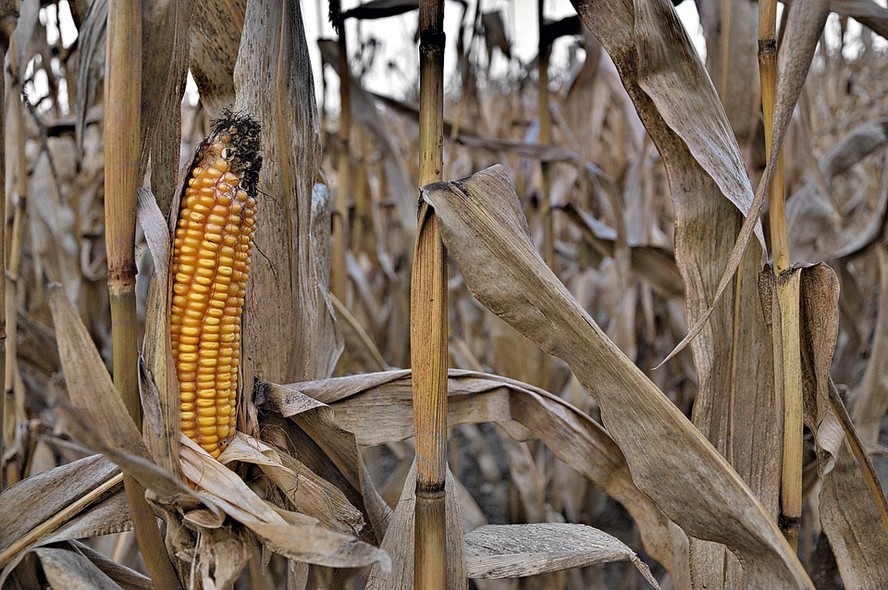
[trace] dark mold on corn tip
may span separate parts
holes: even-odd
[[[230,163],[232,172],[242,176],[241,187],[251,196],[255,198],[257,194],[258,180],[262,164],[261,147],[261,124],[246,113],[236,113],[225,109],[222,116],[214,122],[211,135],[209,141],[217,140],[228,134],[228,139],[225,143],[227,149],[232,151],[226,155]]]

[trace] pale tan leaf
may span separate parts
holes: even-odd
[[[146,428],[146,442],[153,457],[166,470],[175,473],[178,468],[179,392],[169,333],[170,293],[169,267],[171,256],[170,227],[150,190],[140,187],[137,200],[137,219],[142,230],[152,258],[154,271],[146,302],[145,331],[142,348],[144,362],[140,364],[140,394],[143,401],[143,423]]]
[[[368,518],[370,532],[380,541],[385,532],[392,511],[381,497],[372,482],[360,452],[355,435],[342,429],[334,420],[333,412],[327,405],[297,391],[291,399],[294,403],[285,412],[279,411],[279,385],[259,382],[253,390],[256,406],[267,411],[274,411],[291,421],[294,430],[286,432],[288,437],[301,444],[298,453],[300,460],[321,477],[335,484],[352,504],[363,511]],[[316,445],[317,451],[311,448]]]
[[[142,84],[141,111],[141,154],[140,177],[144,176],[150,157],[151,165],[151,187],[163,212],[168,212],[177,189],[179,164],[181,128],[181,104],[189,58],[192,15],[197,4],[191,0],[162,0],[142,3],[142,76],[147,82]]]
[[[830,10],[838,14],[851,17],[863,24],[884,38],[888,39],[888,9],[878,4],[872,0],[830,0]]]
[[[709,308],[697,318],[687,335],[665,359],[671,359],[701,332],[742,262],[753,231],[760,235],[759,219],[791,116],[811,65],[811,61],[829,12],[827,0],[808,3],[804,8],[790,8],[783,48],[779,53],[777,95],[775,107],[771,157],[751,203],[742,209],[745,217],[714,296],[709,301]],[[595,13],[602,10],[597,4],[595,9],[579,0],[575,0],[581,17],[588,13],[587,25],[597,34],[611,36],[606,43],[603,36],[599,38],[609,53],[620,52],[620,59],[613,57],[625,81],[634,83],[637,75],[634,64],[626,61],[630,50],[624,41],[620,43],[614,32],[607,32],[604,20],[594,21]],[[656,125],[661,114],[651,115],[647,106],[627,87],[653,139],[663,154],[668,154],[670,146]],[[708,171],[724,190],[731,187],[726,176],[737,171],[730,167],[724,171]],[[686,43],[660,48],[658,55],[662,58],[659,63],[665,64],[670,51],[688,43],[683,31],[674,35],[672,39],[684,39]],[[668,158],[667,169],[671,183],[681,185],[689,180],[680,171],[670,167]],[[696,112],[681,109],[670,99],[664,103],[677,110],[673,114],[683,121],[681,113]],[[671,62],[676,67],[697,69],[685,60],[676,59]],[[671,31],[676,27],[673,15],[664,18]],[[668,80],[675,80],[673,72],[661,80],[667,87],[664,97],[668,95]],[[612,27],[620,22],[615,13],[608,16]],[[636,5],[649,5],[649,0],[637,0]],[[720,144],[714,147],[716,154],[725,148]],[[652,87],[646,87],[645,92],[653,92]],[[701,165],[706,168],[706,163],[701,161]]]
[[[78,152],[82,152],[88,111],[102,83],[102,75],[105,63],[105,41],[108,5],[107,0],[97,0],[90,3],[84,20],[81,25],[78,37],[79,51],[74,109],[75,119],[75,133]]]
[[[875,249],[874,255],[879,267],[879,288],[877,320],[873,334],[871,358],[861,381],[853,393],[852,415],[858,434],[865,444],[872,445],[878,442],[880,426],[883,417],[888,410],[888,252],[884,245]]]
[[[677,585],[686,587],[689,583],[688,565],[684,557],[688,542],[683,532],[665,518],[648,497],[637,489],[632,480],[622,454],[614,442],[599,424],[560,398],[530,385],[502,377],[451,369],[449,373],[448,426],[469,423],[496,422],[517,440],[538,439],[545,443],[554,454],[624,505],[637,522],[646,550],[670,572]],[[288,385],[266,384],[266,408],[287,416],[321,400],[330,404],[336,425],[353,432],[361,444],[372,445],[408,438],[413,435],[411,382],[410,371],[388,371]]]
[[[48,582],[52,588],[76,590],[119,590],[122,588],[101,571],[84,556],[72,551],[60,548],[38,548],[33,551],[40,560]]]
[[[495,578],[521,577],[579,567],[584,567],[617,561],[631,561],[654,589],[659,587],[646,566],[631,549],[614,537],[604,532],[586,525],[561,523],[542,523],[536,524],[502,525],[485,525],[465,535],[467,569],[469,578]]]
[[[685,294],[681,276],[676,265],[674,254],[666,249],[655,246],[629,243],[631,269],[650,283],[655,290],[667,297],[679,297]],[[587,242],[602,256],[613,257],[617,236],[617,232],[571,204],[567,204],[562,210],[578,226]]]
[[[840,182],[841,176],[847,173],[857,164],[872,154],[878,153],[888,145],[888,119],[883,118],[864,123],[854,128],[830,149],[818,164],[824,184],[835,192],[835,196],[822,194],[819,181],[810,180],[787,201],[787,217],[790,227],[791,251],[797,259],[806,261],[829,260],[854,255],[879,238],[888,210],[888,175],[882,174],[882,182],[874,178],[869,184],[854,177],[851,182],[866,191],[860,203],[853,203],[856,199],[841,189],[849,184]],[[834,211],[831,201],[846,209]]]
[[[757,45],[756,40],[758,9],[757,3],[739,3],[706,2],[698,4],[698,11],[706,42],[706,64],[714,85],[723,104],[728,119],[741,149],[748,152],[755,138],[760,119],[760,85],[758,81]]]
[[[653,101],[657,113],[682,140],[698,163],[716,182],[724,195],[744,214],[749,214],[753,198],[752,188],[732,130],[711,80],[690,43],[684,28],[673,9],[663,2],[637,0],[635,4],[634,33],[638,62],[636,75],[638,85]],[[756,223],[756,234],[763,245],[764,241],[760,226]]]
[[[58,286],[50,287],[50,303],[68,392],[73,408],[63,404],[58,408],[68,419],[72,432],[78,440],[88,447],[101,452],[120,466],[123,471],[138,481],[144,488],[155,491],[165,500],[194,495],[174,475],[151,462],[148,452],[139,432],[129,415],[94,344],[80,318]]]
[[[847,588],[876,589],[888,586],[888,563],[884,558],[888,550],[888,501],[838,396],[830,393],[832,387],[829,372],[839,328],[838,308],[839,286],[837,277],[828,265],[821,263],[803,269],[800,304],[802,312],[803,372],[805,391],[805,421],[814,434],[819,473],[823,484],[819,499],[821,522],[832,547],[842,578]]]
[[[389,556],[383,551],[351,536],[330,530],[320,525],[317,520],[305,515],[277,508],[259,497],[239,476],[204,451],[189,439],[183,436],[181,453],[182,471],[191,482],[203,490],[202,499],[204,503],[218,508],[254,532],[269,549],[292,559],[332,567],[362,567],[377,563],[384,569],[389,567]]]
[[[235,462],[256,464],[288,499],[299,512],[317,519],[324,527],[346,534],[357,535],[364,526],[363,516],[347,499],[339,489],[315,474],[298,460],[276,451],[261,441],[238,432],[218,459],[224,464]]]
[[[98,455],[94,455],[58,467],[49,471],[30,477],[4,491],[0,496],[0,503],[4,507],[0,514],[0,553],[4,553],[14,542],[33,529],[53,518],[76,500],[110,479],[116,472],[115,465]],[[0,567],[6,564],[0,559]]]
[[[624,454],[636,485],[656,502],[662,511],[692,536],[726,544],[741,561],[750,587],[810,587],[810,581],[773,521],[739,476],[654,384],[615,347],[540,258],[529,238],[520,203],[501,168],[495,167],[460,182],[435,184],[425,187],[422,194],[442,221],[444,242],[472,292],[487,307],[538,344],[545,351],[563,359],[600,406],[604,423]]]

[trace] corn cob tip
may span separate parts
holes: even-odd
[[[249,115],[225,110],[222,117],[214,122],[211,134],[204,144],[210,146],[222,144],[228,152],[218,154],[230,163],[230,171],[234,174],[241,177],[241,186],[250,196],[256,197],[259,175],[262,164],[261,147],[261,126],[259,122],[253,119]]]

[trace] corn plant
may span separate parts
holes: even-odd
[[[888,266],[884,230],[888,210],[886,45],[888,10],[873,2],[742,3],[698,2],[699,32],[665,0],[571,0],[577,15],[549,21],[550,3],[505,13],[477,2],[451,6],[437,0],[317,4],[337,38],[316,40],[306,29],[307,3],[265,0],[146,2],[0,0],[0,44],[8,80],[0,102],[2,203],[4,397],[0,406],[0,586],[14,588],[757,588],[885,588],[888,583],[888,506],[879,475],[885,468],[880,437],[888,410]],[[383,68],[374,51],[395,38],[372,38],[397,18],[417,31],[405,84],[382,93],[368,90]],[[536,57],[523,63],[515,35],[535,31]],[[315,76],[339,85],[338,102],[315,94]],[[444,71],[446,52],[455,52],[458,78]],[[445,29],[445,11],[457,15],[455,33]],[[691,40],[703,34],[705,63]]]

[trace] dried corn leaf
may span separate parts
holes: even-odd
[[[578,567],[584,567],[617,561],[630,561],[653,588],[660,588],[648,568],[630,548],[614,537],[604,532],[586,525],[562,523],[542,523],[540,524],[494,525],[482,526],[465,535],[467,569],[469,578],[479,578],[492,579],[528,576]]]
[[[82,590],[93,590],[150,589],[155,587],[150,579],[144,576],[117,564],[101,554],[80,543],[67,543],[60,547],[44,547],[33,550],[40,561],[50,587],[59,589]]]
[[[351,536],[333,531],[320,526],[317,520],[306,515],[277,508],[259,497],[239,476],[183,436],[181,453],[183,474],[202,491],[202,499],[205,504],[216,507],[247,527],[271,550],[293,559],[330,567],[364,567],[378,562],[382,568],[389,568],[389,559],[385,552]]]
[[[839,185],[836,192],[837,198],[821,194],[820,183],[811,179],[787,201],[787,217],[790,225],[791,250],[797,259],[810,261],[829,260],[852,255],[878,239],[888,213],[888,175],[883,173],[882,183],[875,179],[870,183],[876,186],[871,187],[855,178],[854,184],[872,189],[857,204]],[[868,156],[884,149],[888,143],[888,119],[883,118],[864,123],[854,128],[828,151],[819,163],[820,173],[826,186],[831,188],[835,181]],[[832,206],[833,201],[847,210],[835,211]]]
[[[346,498],[340,490],[328,482],[319,477],[299,461],[285,454],[281,454],[261,441],[257,440],[242,433],[237,433],[235,437],[228,445],[219,459],[224,465],[235,462],[256,464],[287,498],[298,512],[317,519],[322,526],[341,533],[355,535],[359,533],[364,524],[362,515]]]
[[[170,501],[174,498],[190,497],[195,499],[191,491],[177,480],[174,475],[151,462],[146,446],[115,388],[108,372],[85,327],[73,307],[58,287],[50,288],[50,302],[68,394],[74,408],[63,404],[58,408],[66,417],[76,439],[88,447],[104,454],[140,483],[145,488],[155,491],[163,501]]]
[[[741,148],[750,149],[760,122],[760,86],[758,82],[757,39],[758,4],[750,2],[741,3],[704,2],[697,5],[706,42],[706,52],[707,68],[724,106],[727,117]]]
[[[46,523],[81,497],[107,481],[114,476],[117,467],[97,454],[58,467],[49,471],[27,478],[0,494],[0,504],[4,508],[0,513],[0,553],[4,553],[15,542],[29,532]],[[0,567],[5,564],[0,559]],[[46,531],[51,533],[54,527]]]
[[[665,248],[640,244],[629,243],[631,268],[636,274],[648,281],[655,290],[666,297],[681,297],[684,293],[684,285],[676,264],[674,254]],[[617,236],[617,232],[571,204],[567,204],[562,209],[571,221],[575,223],[582,233],[585,240],[602,256],[613,257]]]
[[[884,559],[888,551],[888,504],[878,479],[848,420],[843,420],[845,412],[838,397],[830,395],[829,371],[836,343],[839,322],[838,313],[839,286],[837,277],[828,265],[821,263],[802,270],[800,306],[802,311],[803,372],[805,391],[805,420],[815,437],[819,473],[823,483],[819,499],[822,526],[831,544],[843,580],[847,588],[876,589],[888,587],[888,562]]]
[[[471,291],[485,306],[518,329],[547,352],[563,359],[599,404],[606,428],[622,450],[637,487],[650,496],[664,513],[692,536],[725,544],[740,559],[749,587],[810,587],[810,580],[767,512],[728,463],[661,392],[627,357],[618,350],[542,261],[529,238],[521,206],[501,167],[494,167],[463,181],[428,185],[422,192],[441,220],[443,239]],[[697,501],[689,506],[688,497]]]
[[[190,0],[162,0],[142,4],[143,37],[142,60],[142,77],[149,82],[142,85],[141,109],[141,178],[145,174],[150,156],[151,164],[151,188],[158,197],[161,210],[167,213],[177,188],[177,172],[179,168],[181,125],[181,104],[189,58],[190,24],[195,3]]]
[[[505,152],[546,162],[565,162],[581,164],[582,160],[575,151],[557,145],[545,145],[509,139],[485,137],[466,129],[465,125],[461,124],[454,135],[455,126],[452,122],[444,120],[444,136],[466,146],[497,153]],[[418,120],[418,106],[391,97],[376,93],[368,93],[369,96],[381,102],[386,106],[397,112],[409,117],[414,121]]]
[[[724,195],[744,214],[748,214],[753,198],[752,189],[732,130],[705,69],[693,50],[684,28],[674,11],[663,2],[635,1],[633,34],[638,62],[635,82],[653,102],[657,113],[675,134],[679,136],[698,163],[716,182]],[[762,243],[761,229],[757,224],[756,231]]]
[[[829,4],[830,10],[840,15],[854,18],[856,20],[884,38],[888,40],[888,9],[878,4],[872,0],[831,0]]]
[[[0,522],[7,533],[0,540],[0,588],[4,585],[22,561],[37,548],[76,539],[121,532],[132,529],[125,496],[119,491],[122,479],[114,465],[97,454],[56,468],[47,473],[24,480],[0,496],[0,501],[5,513],[15,517],[14,522]]]
[[[280,406],[277,400],[282,386],[259,382],[255,388],[255,401],[260,410],[269,413],[273,412],[282,415],[292,423],[285,433],[293,445],[297,446],[300,459],[304,464],[319,476],[335,485],[352,505],[361,510],[370,526],[365,528],[369,541],[380,542],[385,533],[392,512],[379,495],[370,478],[358,448],[355,436],[344,430],[335,423],[329,407],[297,392],[294,403],[289,405],[285,412],[277,410]]]
[[[259,193],[268,196],[259,202],[255,249],[245,309],[243,383],[252,383],[254,375],[278,381],[321,377],[330,366],[335,350],[321,349],[319,342],[327,344],[332,340],[317,338],[326,324],[322,318],[328,312],[319,293],[320,284],[310,237],[312,191],[320,162],[320,141],[312,74],[299,2],[260,0],[249,3],[245,18],[244,34],[234,76],[237,94],[236,109],[251,115],[262,123],[263,164],[259,182]],[[241,416],[247,416],[247,396],[243,395]]]
[[[885,246],[880,246],[874,250],[879,269],[879,290],[877,320],[872,339],[872,353],[865,372],[853,395],[852,415],[858,434],[865,444],[870,445],[877,443],[882,419],[888,410],[888,253]]]
[[[545,443],[558,458],[578,471],[623,505],[637,521],[646,550],[669,571],[678,587],[689,585],[688,567],[684,554],[688,543],[685,535],[656,508],[649,498],[635,487],[621,452],[602,427],[585,414],[556,396],[525,383],[502,377],[451,369],[449,373],[448,425],[452,427],[458,424],[496,422],[517,440],[538,439]],[[308,407],[328,403],[336,425],[354,434],[362,445],[377,445],[413,436],[411,373],[406,370],[357,375],[288,385],[265,384],[265,407],[287,416],[296,415]]]
[[[169,328],[170,298],[169,265],[171,254],[170,227],[151,192],[145,188],[139,188],[137,202],[137,218],[153,260],[154,275],[149,288],[145,318],[145,334],[142,348],[143,362],[140,367],[140,393],[143,403],[143,423],[146,443],[152,455],[161,467],[173,473],[177,472],[178,466],[179,398],[178,383],[172,354]],[[175,209],[179,203],[173,203]]]
[[[223,110],[230,107],[235,101],[235,87],[233,75],[244,28],[247,0],[213,0],[200,3],[201,9],[193,12],[190,39],[190,62],[189,67],[200,93],[201,101],[211,117],[216,118],[222,115]]]
[[[664,158],[671,185],[680,188],[677,195],[705,194],[706,179],[700,177],[682,156],[686,148],[718,185],[745,216],[714,296],[708,299],[708,309],[696,319],[688,334],[666,359],[671,358],[701,332],[743,260],[752,234],[756,233],[762,243],[759,219],[788,125],[802,88],[828,14],[827,0],[807,3],[804,9],[790,9],[784,36],[785,41],[778,62],[778,80],[772,142],[772,153],[754,198],[750,202],[749,183],[734,177],[739,173],[745,176],[745,168],[734,166],[739,158],[733,138],[722,136],[727,124],[713,112],[711,83],[696,79],[702,68],[677,17],[660,3],[647,0],[636,0],[637,15],[628,15],[611,7],[609,3],[590,3],[574,0],[580,15],[612,56],[641,117]],[[705,110],[714,131],[708,131],[696,122],[700,109]],[[670,129],[694,145],[676,142],[664,126],[663,119],[668,121]],[[685,102],[686,86],[696,90],[686,94],[703,102],[690,105]],[[641,65],[635,64],[638,51],[646,55]],[[647,100],[649,96],[656,102],[656,107]]]
[[[733,241],[741,227],[741,212],[747,213],[752,205],[752,192],[737,144],[711,82],[674,13],[664,3],[634,2],[632,11],[613,2],[575,2],[582,19],[613,58],[628,93],[664,161],[671,188],[676,219],[676,261],[683,277],[687,316],[691,323],[714,312],[712,322],[704,328],[701,321],[676,350],[703,329],[692,345],[699,383],[694,414],[695,423],[723,455],[729,458],[771,515],[775,512],[778,475],[772,450],[779,442],[779,407],[771,394],[770,360],[759,348],[765,334],[755,281],[762,259],[762,249],[758,243],[739,249],[735,267],[731,267]],[[725,564],[724,549],[699,545],[694,548],[696,583],[740,585],[737,563]],[[733,301],[716,303],[727,282],[718,283],[724,266],[730,266],[731,274],[742,263]],[[760,425],[756,433],[744,427],[751,424]]]
[[[79,154],[83,151],[85,131],[88,111],[102,83],[105,61],[105,44],[108,4],[108,0],[96,0],[90,3],[84,20],[80,27],[78,38],[78,66],[76,71],[77,79],[74,105],[76,146]]]
[[[318,305],[322,309],[316,340],[319,349],[329,351],[326,357],[327,364],[318,367],[318,374],[323,375],[332,375],[344,347],[344,339],[336,319],[335,305],[329,286],[332,264],[332,238],[330,229],[332,225],[332,202],[330,192],[324,184],[315,184],[312,193],[310,233],[311,250],[315,266],[318,283]]]

